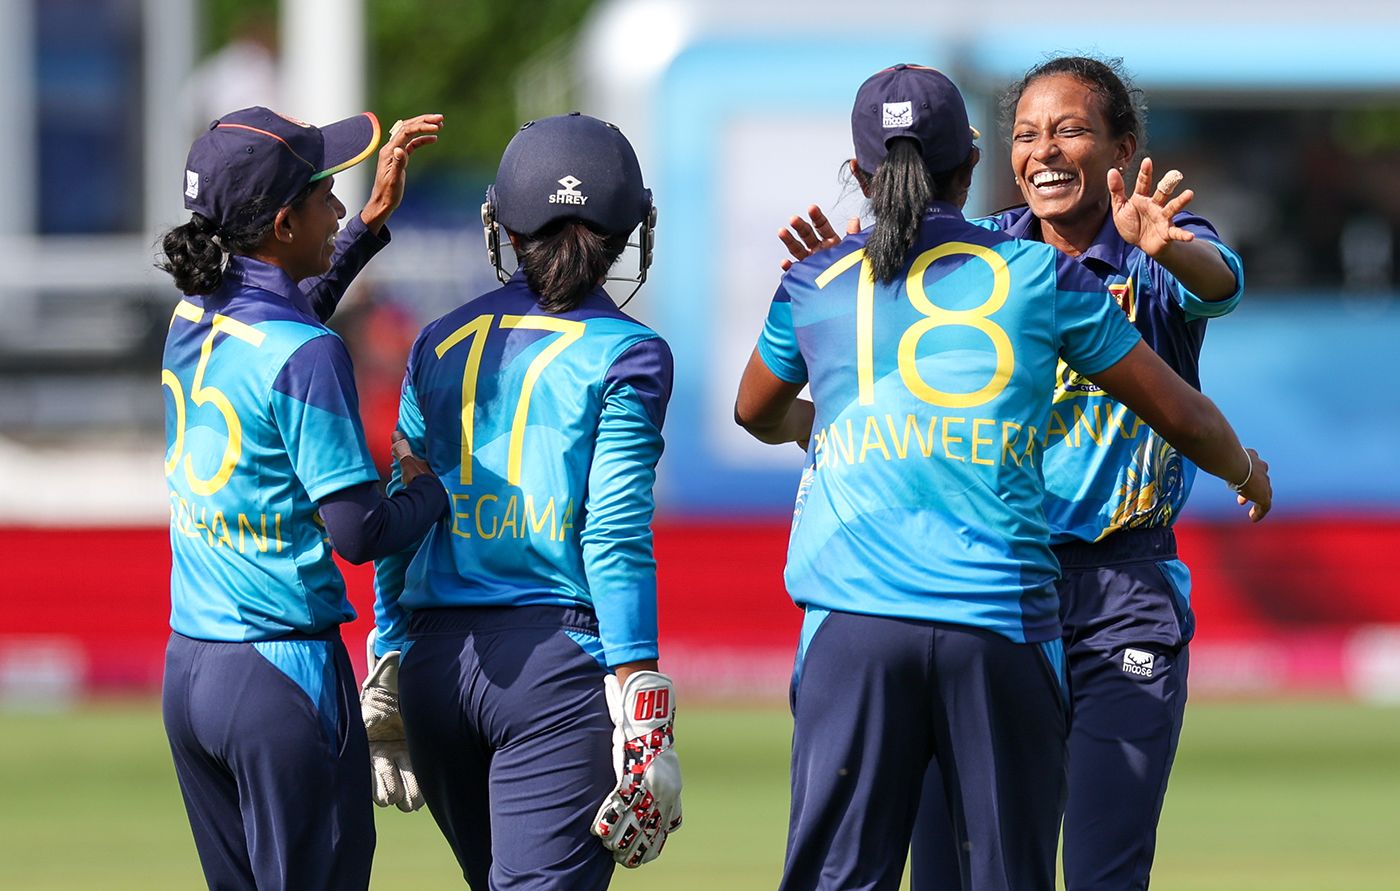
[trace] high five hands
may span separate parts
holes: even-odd
[[[793,258],[784,259],[781,264],[782,271],[787,271],[794,263],[802,260],[813,254],[836,246],[843,239],[835,231],[820,207],[814,204],[807,209],[810,222],[797,214],[791,217],[787,226],[779,230],[778,236]],[[852,217],[847,221],[846,234],[858,234],[861,230],[859,217]]]
[[[1110,168],[1107,177],[1113,220],[1122,240],[1136,246],[1155,259],[1173,242],[1188,242],[1194,239],[1193,233],[1172,224],[1173,219],[1195,196],[1189,188],[1173,199],[1173,194],[1184,178],[1178,170],[1169,170],[1162,178],[1155,191],[1150,191],[1153,177],[1153,164],[1151,158],[1143,158],[1132,194],[1126,194],[1124,176],[1115,168]]]
[[[444,121],[443,114],[424,114],[405,120],[399,120],[390,128],[388,137],[380,149],[371,195],[360,215],[367,226],[377,234],[400,204],[404,194],[408,159],[419,148],[436,142]]]

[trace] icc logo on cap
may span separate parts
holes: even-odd
[[[198,172],[186,169],[186,186],[184,194],[191,199],[197,198],[199,191],[199,182],[200,178]]]
[[[913,126],[912,101],[903,102],[891,102],[883,103],[882,114],[882,127],[886,129],[895,128],[907,128]]]

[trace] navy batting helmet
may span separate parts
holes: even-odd
[[[576,112],[525,123],[504,151],[493,188],[496,220],[509,230],[524,235],[532,235],[561,219],[579,219],[604,234],[628,233],[646,217],[651,204],[651,192],[644,187],[637,157],[626,137],[613,125]]]
[[[631,144],[615,125],[577,112],[526,122],[504,150],[495,183],[488,188],[482,216],[490,260],[502,282],[508,278],[501,264],[499,226],[527,238],[562,220],[579,220],[604,235],[625,235],[642,224],[637,244],[640,253],[638,275],[628,280],[644,282],[652,257],[652,230],[656,216],[651,191],[644,186],[640,166]]]

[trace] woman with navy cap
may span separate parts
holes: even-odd
[[[616,863],[633,868],[654,859],[681,821],[679,766],[672,746],[675,697],[671,679],[658,671],[656,584],[651,531],[655,466],[663,449],[662,426],[672,387],[672,357],[665,340],[621,311],[602,287],[635,229],[638,233],[638,287],[650,261],[654,209],[633,149],[616,126],[574,113],[526,123],[508,144],[483,209],[490,258],[504,284],[425,326],[410,353],[398,424],[412,448],[440,472],[453,506],[415,551],[377,564],[377,674],[392,680],[373,688],[380,713],[401,712],[410,757],[428,806],[474,889],[589,891],[608,887]],[[513,275],[502,270],[502,229],[519,261]]]
[[[1240,443],[1215,406],[1179,378],[1147,347],[1092,274],[1055,248],[978,227],[961,216],[978,158],[960,92],[936,69],[900,65],[875,74],[860,87],[853,110],[854,175],[871,204],[875,225],[790,268],[775,295],[763,333],[741,381],[735,418],[764,442],[805,442],[808,462],[798,494],[785,578],[790,595],[806,612],[794,674],[793,800],[783,889],[895,889],[901,878],[926,770],[938,770],[959,839],[963,887],[1023,891],[1053,890],[1056,844],[1063,799],[1068,694],[1041,463],[1059,359],[1131,407],[1206,471],[1234,481],[1254,520],[1262,519],[1272,502],[1266,465]],[[811,402],[796,398],[810,384]]]
[[[1058,586],[1073,701],[1067,807],[1063,831],[1064,878],[1069,891],[1146,887],[1155,851],[1156,830],[1183,721],[1190,642],[1194,631],[1189,570],[1178,556],[1173,529],[1191,490],[1196,468],[1111,396],[1076,374],[1059,374],[1052,406],[1053,443],[1044,463],[1051,542],[1063,574]],[[1002,102],[1013,173],[1026,203],[973,222],[1053,245],[1076,259],[1103,282],[1148,345],[1193,387],[1200,388],[1199,359],[1208,320],[1229,314],[1240,302],[1244,285],[1242,262],[1207,220],[1185,209],[1194,193],[1173,194],[1183,178],[1171,170],[1153,188],[1151,159],[1142,160],[1131,193],[1122,179],[1145,139],[1142,97],[1118,61],[1066,55],[1038,64],[1006,92]],[[956,881],[956,842],[949,828],[936,772],[929,775],[930,808],[922,809],[911,856],[914,888],[939,888]],[[781,236],[796,258],[840,241],[817,210],[815,229],[800,220]],[[1101,435],[1107,417],[1119,435]]]
[[[345,208],[332,191],[334,174],[372,155],[381,138],[378,121],[368,113],[317,128],[262,108],[248,108],[215,120],[190,149],[182,184],[190,221],[167,232],[161,264],[184,295],[172,313],[161,375],[166,407],[166,472],[171,508],[172,610],[163,689],[163,716],[200,860],[211,889],[366,889],[375,840],[367,742],[339,624],[355,617],[330,551],[357,563],[395,551],[422,534],[447,508],[442,486],[422,462],[397,448],[408,487],[388,500],[376,491],[378,477],[361,429],[350,360],[343,343],[324,324],[357,272],[390,240],[386,222],[402,199],[408,157],[435,139],[443,117],[429,114],[398,123],[380,153],[373,189],[365,208],[341,229]]]

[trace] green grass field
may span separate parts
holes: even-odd
[[[1400,889],[1400,709],[1313,702],[1234,703],[1202,702],[1191,706],[1162,826],[1153,888],[1188,891],[1316,891]],[[0,711],[0,887],[30,891],[203,888],[155,702],[99,703],[58,715]],[[686,774],[686,824],[659,861],[637,874],[620,874],[613,888],[679,891],[771,889],[777,885],[785,831],[789,718],[781,709],[705,707],[683,710],[677,731]],[[426,811],[410,815],[380,811],[375,888],[423,891],[464,887],[453,860]]]

